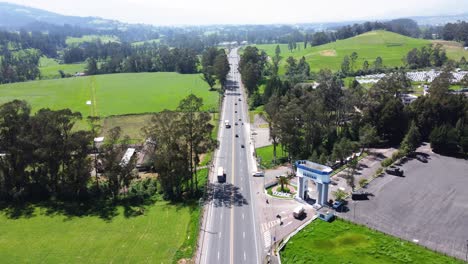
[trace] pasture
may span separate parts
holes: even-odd
[[[55,59],[49,58],[43,56],[40,60],[39,65],[39,69],[41,73],[41,79],[52,79],[61,78],[60,73],[59,75],[59,70],[61,70],[66,74],[70,74],[72,75],[78,72],[84,72],[86,64],[85,63],[65,64],[59,64]]]
[[[432,43],[428,40],[411,38],[391,32],[383,31],[372,31],[350,38],[314,47],[308,46],[305,50],[302,43],[298,43],[298,48],[290,52],[287,44],[280,44],[281,54],[280,68],[279,73],[285,74],[286,59],[290,56],[299,59],[304,56],[310,65],[312,71],[317,71],[326,68],[336,71],[340,69],[343,58],[347,55],[351,55],[353,51],[358,53],[359,57],[356,62],[355,69],[361,68],[365,60],[372,64],[378,56],[382,57],[384,66],[390,67],[401,66],[405,63],[401,60],[406,56],[408,52],[414,48],[419,48]],[[447,50],[448,57],[455,60],[459,60],[462,55],[468,57],[468,52],[453,47],[449,47],[447,43],[443,43]],[[260,50],[264,50],[272,58],[275,54],[276,44],[256,45]]]
[[[0,104],[16,99],[25,100],[31,104],[33,111],[43,108],[58,109],[69,108],[74,111],[81,112],[83,116],[97,115],[103,117],[116,115],[150,113],[159,112],[165,109],[175,110],[181,100],[192,92],[204,100],[204,110],[217,111],[218,92],[209,90],[208,86],[201,78],[199,74],[182,74],[161,72],[159,73],[136,73],[114,74],[35,81],[0,85]],[[91,101],[91,105],[87,105],[87,101]]]
[[[321,220],[315,220],[290,240],[281,254],[283,263],[320,263],[324,262],[329,263],[370,263],[374,264],[383,263],[424,263],[428,264],[435,263],[463,263],[462,261],[436,253],[411,242],[401,240],[367,228],[340,220],[336,220],[331,223],[325,222]]]
[[[143,215],[129,215],[128,211],[133,209],[122,206],[116,206],[109,214],[107,218],[102,217],[103,212],[99,211],[95,214],[75,215],[62,214],[50,209],[37,206],[29,206],[29,214],[13,218],[6,210],[0,211],[0,234],[0,258],[3,263],[172,263],[174,259],[192,256],[198,230],[198,221],[199,211],[195,207],[174,205],[164,201],[158,201],[153,204],[146,206]]]

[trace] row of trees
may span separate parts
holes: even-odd
[[[249,96],[254,94],[258,92],[258,86],[264,76],[268,58],[267,54],[263,51],[260,52],[257,47],[249,46],[245,48],[240,60],[239,66],[239,70],[242,78],[242,82],[247,90]]]
[[[47,34],[39,31],[34,31],[30,32],[23,29],[18,32],[0,31],[0,46],[13,51],[16,51],[28,49],[36,49],[41,51],[41,53],[49,57],[57,57],[57,52],[59,48],[65,47],[65,43],[66,37],[56,34],[51,33]]]
[[[371,63],[367,60],[365,60],[360,68],[357,63],[359,56],[357,52],[353,52],[350,56],[346,55],[343,60],[341,64],[341,73],[345,76],[354,76],[371,74],[380,73],[385,71],[385,67],[383,63],[383,59],[380,56],[376,58],[374,62]]]
[[[126,192],[138,175],[135,169],[136,155],[127,162],[122,162],[123,155],[130,145],[128,136],[123,137],[120,127],[113,128],[106,133],[106,140],[99,150],[98,162],[103,173],[95,178],[91,176],[93,159],[92,139],[100,133],[99,118],[87,117],[92,129],[87,131],[73,129],[74,123],[82,119],[81,114],[67,109],[55,111],[48,109],[42,109],[32,116],[30,106],[24,101],[15,100],[0,106],[0,199],[5,200],[19,200],[46,199],[52,196],[62,199],[82,199],[95,196],[117,198]],[[156,152],[153,162],[158,175],[158,181],[166,198],[175,200],[182,198],[184,193],[196,195],[199,187],[197,169],[201,155],[213,149],[217,143],[210,137],[214,127],[210,123],[211,117],[209,113],[201,112],[203,100],[192,94],[180,102],[177,111],[164,111],[154,116],[149,126],[143,129],[147,136],[157,143]]]
[[[107,57],[91,57],[87,59],[86,73],[90,75],[99,74],[131,72],[167,72],[192,73],[196,73],[199,62],[197,55],[193,50],[176,48],[170,49],[166,46],[159,46],[151,44],[147,44],[142,46],[126,48],[118,48],[113,51],[117,53],[102,53]]]
[[[164,111],[158,114],[153,117],[149,126],[144,129],[146,135],[157,142],[155,161],[155,169],[158,173],[158,180],[166,197],[170,199],[179,199],[183,197],[184,193],[195,195],[199,189],[197,166],[200,162],[200,155],[208,152],[214,148],[217,143],[211,136],[214,126],[210,124],[211,117],[209,113],[201,111],[203,104],[202,98],[199,98],[192,94],[180,102],[177,111]]]
[[[218,49],[215,47],[211,47],[203,52],[202,57],[202,63],[201,61],[202,67],[203,79],[210,87],[212,90],[217,80],[223,88],[226,84],[227,80],[227,76],[230,70],[230,67],[227,55],[224,49]]]
[[[441,44],[434,45],[436,46],[423,47],[419,49],[415,48],[413,50],[409,51],[406,57],[406,62],[408,66],[412,69],[431,67],[440,67],[444,65],[448,60],[448,58],[445,49],[443,49]]]
[[[398,96],[409,89],[411,85],[404,72],[397,72],[382,79],[368,91],[355,82],[347,89],[342,89],[341,79],[330,71],[322,70],[318,75],[319,86],[315,89],[308,87],[295,86],[294,88],[284,89],[286,81],[277,80],[283,88],[275,90],[265,107],[275,154],[277,145],[281,144],[289,154],[291,159],[307,159],[331,165],[337,160],[341,162],[360,147],[364,149],[372,146],[389,145],[393,146],[401,144],[404,154],[413,151],[424,139],[431,142],[435,151],[453,154],[468,153],[468,129],[465,124],[468,120],[468,99],[462,95],[456,95],[449,92],[450,69],[446,69],[430,86],[430,96],[422,97],[406,107]]]
[[[448,23],[443,27],[442,32],[442,38],[445,40],[456,41],[463,42],[465,46],[468,46],[468,23],[465,21],[461,21],[457,23]]]

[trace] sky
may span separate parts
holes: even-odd
[[[66,15],[85,16],[96,16],[131,23],[141,23],[157,25],[186,25],[209,24],[262,24],[287,23],[332,22],[394,18],[412,16],[445,15],[468,13],[468,0],[317,0],[199,0],[65,0],[6,0],[9,2],[38,8]]]

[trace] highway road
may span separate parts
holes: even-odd
[[[226,183],[218,183],[215,174],[211,181],[211,193],[209,202],[206,206],[206,224],[202,230],[200,263],[204,264],[213,263],[261,263],[262,244],[255,216],[255,208],[251,185],[253,184],[252,171],[255,168],[249,136],[249,130],[247,122],[248,112],[246,97],[242,88],[238,71],[239,56],[236,49],[232,49],[229,55],[230,69],[221,115],[220,130],[218,136],[220,146],[215,157],[214,168],[215,173],[221,165],[226,173]],[[228,120],[231,125],[230,129],[224,126],[224,120]]]

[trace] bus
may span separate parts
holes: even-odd
[[[225,182],[226,180],[226,175],[224,170],[223,167],[219,167],[218,170],[217,176],[219,184],[220,183]]]

